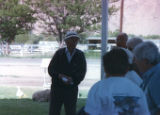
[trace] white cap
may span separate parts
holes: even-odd
[[[65,39],[63,40],[68,40],[70,38],[76,38],[80,39],[80,38],[77,33],[78,32],[72,31],[68,31],[65,36]]]

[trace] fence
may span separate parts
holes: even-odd
[[[9,55],[18,55],[22,56],[28,54],[28,55],[31,54],[44,54],[49,53],[53,54],[59,47],[58,45],[49,45],[45,44],[47,45],[38,44],[34,45],[36,44],[28,44],[22,45],[18,44],[20,45],[9,45],[8,49],[7,46],[7,45],[0,46],[0,54],[3,55],[1,54],[6,54],[7,51]],[[80,44],[76,47],[82,50],[83,51],[87,50],[89,48],[87,47],[89,46]]]
[[[52,43],[48,44],[49,43],[44,44],[40,43],[42,44],[26,44],[20,45],[22,44],[14,45],[9,45],[9,47],[6,46],[8,45],[0,45],[0,55],[5,54],[6,54],[7,51],[9,53],[7,54],[14,55],[18,55],[23,56],[27,54],[27,55],[34,54],[43,54],[41,55],[48,53],[49,53],[53,54],[59,47],[58,43],[54,43],[50,44]],[[86,51],[91,49],[88,47],[93,46],[93,44],[89,43],[87,44],[79,44],[78,43],[77,48],[83,50],[81,51]],[[160,50],[160,40],[158,39],[155,40],[151,39],[147,39],[147,41],[151,41],[155,43],[158,47]],[[100,51],[100,49],[101,45],[99,44],[94,44],[94,47],[96,46],[98,48],[94,49],[91,50],[93,50],[98,51],[96,50]],[[116,44],[113,44],[109,43],[107,48],[109,51],[111,47],[115,45]],[[146,41],[145,39],[144,41]]]

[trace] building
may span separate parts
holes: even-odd
[[[96,37],[98,36],[92,36],[87,38],[88,45],[88,49],[91,50],[101,50],[101,37],[100,36]],[[107,50],[111,50],[109,49],[117,44],[114,43],[116,43],[115,39],[117,39],[113,37],[109,37],[107,41]]]

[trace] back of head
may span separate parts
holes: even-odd
[[[126,43],[128,39],[128,35],[125,33],[121,33],[117,36],[116,41],[116,43],[118,47],[121,47],[126,48]]]
[[[112,49],[110,52],[106,53],[103,57],[103,61],[104,67],[106,73],[112,76],[118,76],[116,75],[121,76],[122,76],[127,72],[129,65],[128,61],[128,57],[126,53],[123,49],[117,48]]]
[[[142,39],[138,37],[134,37],[134,38],[129,39],[126,44],[128,49],[131,51],[139,44],[143,42],[143,40]]]
[[[147,42],[143,42],[136,46],[134,50],[133,51],[136,58],[136,59],[141,60],[146,59],[150,65],[151,64],[154,65],[158,63],[159,53],[158,48],[154,43],[150,41],[145,41]]]

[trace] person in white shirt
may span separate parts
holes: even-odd
[[[86,115],[148,115],[150,114],[148,108],[146,98],[142,90],[134,83],[130,80],[128,78],[124,77],[127,71],[129,66],[128,59],[127,55],[125,51],[119,48],[116,48],[107,53],[103,56],[103,62],[104,68],[106,75],[106,79],[104,79],[98,82],[90,89],[84,110]]]
[[[134,56],[132,52],[130,50],[123,48],[122,48],[126,53],[128,55],[129,69],[125,76],[125,77],[129,79],[140,87],[141,83],[142,85],[143,80],[142,79],[136,72],[133,68],[133,60]]]
[[[135,37],[128,39],[126,43],[127,49],[133,53],[133,51],[137,45],[143,42],[143,39],[139,37]],[[132,65],[134,66],[132,66],[135,71],[138,75],[141,75],[142,74],[139,70],[136,64],[135,65],[134,61]]]

